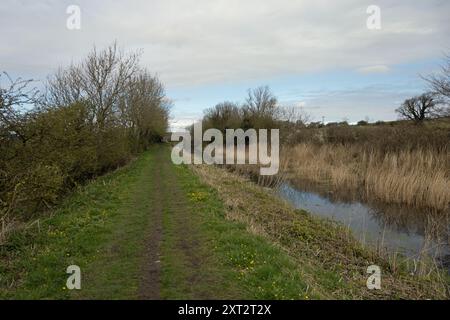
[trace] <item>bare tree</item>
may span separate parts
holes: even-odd
[[[445,57],[445,59],[440,72],[436,74],[432,74],[427,77],[423,77],[430,85],[432,90],[441,96],[445,99],[447,103],[450,102],[450,54]]]
[[[108,120],[114,120],[113,116],[117,113],[121,95],[125,92],[128,86],[129,82],[139,69],[139,53],[124,54],[115,43],[103,50],[98,51],[95,47],[84,62],[78,65],[73,65],[65,70],[61,70],[53,77],[48,80],[48,93],[46,99],[46,104],[54,106],[64,106],[81,101],[87,102],[91,112],[91,121],[96,124],[99,128],[103,128]]]
[[[229,101],[225,101],[216,105],[212,108],[205,110],[203,120],[203,124],[204,128],[215,128],[220,130],[224,133],[226,129],[236,129],[241,126],[242,118],[242,113],[238,104]]]
[[[49,78],[46,85],[46,95],[42,101],[45,106],[50,107],[54,107],[67,106],[79,101],[84,101],[80,68],[77,66],[71,65],[68,69],[59,68],[55,75]]]
[[[277,115],[276,117],[278,120],[287,122],[291,124],[303,126],[307,124],[311,119],[310,115],[301,107],[299,106],[291,105],[289,106],[282,106],[278,107],[277,111]]]
[[[436,93],[440,99],[439,105],[440,104],[439,112],[438,116],[446,117],[450,117],[450,53],[444,57],[444,62],[439,73],[432,74],[427,77],[421,77],[427,81],[432,91]]]
[[[420,122],[428,118],[437,116],[442,111],[436,98],[436,93],[429,92],[406,100],[403,103],[396,111],[402,118],[412,120],[416,122]]]
[[[243,118],[243,128],[272,128],[276,126],[276,121],[277,105],[278,101],[271,91],[268,86],[262,86],[248,91],[248,96],[245,103],[242,108]]]
[[[38,89],[29,87],[33,80],[25,80],[21,78],[14,80],[4,71],[0,76],[0,81],[2,75],[6,78],[7,82],[6,86],[2,87],[0,82],[0,125],[6,132],[15,134],[18,137],[24,142],[26,138],[23,132],[23,123],[25,111],[24,106],[33,105],[37,101]]]
[[[166,97],[164,86],[156,76],[153,76],[148,72],[144,70],[139,72],[130,80],[128,89],[122,97],[119,110],[122,114],[117,117],[123,121],[122,125],[131,129],[131,131],[138,139],[140,144],[144,141],[149,142],[154,136],[163,136],[166,132],[171,104],[170,100]]]
[[[274,114],[277,103],[277,98],[273,94],[268,86],[262,86],[248,91],[248,96],[246,100],[245,108],[247,112],[251,113],[252,115],[265,116],[271,116]]]

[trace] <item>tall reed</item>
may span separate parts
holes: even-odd
[[[301,143],[283,153],[283,157],[289,162],[288,169],[290,178],[296,178],[329,183],[335,187],[362,191],[370,199],[391,203],[403,204],[411,206],[432,208],[438,210],[448,210],[450,201],[450,169],[449,156],[447,152],[439,153],[421,148],[413,150],[404,150],[397,152],[382,152],[375,150],[368,150],[358,145],[319,145],[307,143]]]

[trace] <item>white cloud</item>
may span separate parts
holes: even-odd
[[[321,120],[323,115],[329,121],[342,121],[346,119],[351,122],[355,122],[363,120],[367,117],[373,120],[384,120],[396,118],[395,110],[405,99],[410,97],[415,94],[417,89],[413,87],[405,89],[405,85],[385,84],[386,85],[368,86],[363,86],[349,90],[319,91],[310,92],[305,100],[305,109],[312,117],[316,121]]]
[[[386,73],[390,71],[390,69],[388,66],[382,65],[376,65],[374,66],[362,67],[357,69],[357,71],[364,74],[379,73]]]
[[[95,43],[99,46],[107,45],[116,39],[125,48],[145,49],[141,62],[156,73],[170,86],[230,82],[295,73],[323,71],[335,68],[376,68],[370,66],[387,66],[433,57],[445,50],[450,40],[450,25],[448,21],[449,1],[432,0],[424,2],[398,1],[394,6],[391,1],[380,0],[377,5],[381,6],[382,29],[378,31],[366,30],[366,9],[371,1],[350,0],[333,2],[322,0],[309,1],[275,0],[260,1],[256,0],[174,0],[96,1],[80,0],[76,2],[82,9],[82,31],[70,31],[66,29],[66,9],[73,1],[48,0],[28,1],[3,0],[0,4],[0,36],[2,40],[0,52],[1,69],[22,74],[45,75],[61,64],[67,64],[82,57]]]

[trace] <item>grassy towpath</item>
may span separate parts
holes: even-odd
[[[44,218],[11,236],[7,244],[0,248],[0,298],[37,299],[164,299],[229,298],[307,298],[307,287],[295,265],[294,261],[280,249],[264,239],[247,232],[244,224],[233,222],[226,219],[223,204],[214,190],[201,183],[188,167],[172,165],[170,158],[170,148],[163,146],[155,146],[132,163],[81,188],[68,197],[59,208]],[[76,265],[81,268],[82,290],[67,290],[66,285],[66,267]]]
[[[366,265],[380,261],[353,242],[338,228],[288,207],[268,192],[240,178],[213,167],[200,167],[193,170],[185,166],[174,166],[170,160],[170,147],[160,145],[155,146],[128,165],[94,181],[76,191],[57,209],[12,235],[6,244],[0,247],[0,298],[9,299],[269,299],[290,299],[446,297],[425,280],[417,283],[400,275],[389,274],[383,278],[395,284],[386,287],[378,294],[368,291],[365,285]],[[81,290],[68,290],[66,268],[74,264],[81,268]]]

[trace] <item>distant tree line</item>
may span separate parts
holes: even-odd
[[[32,80],[12,79],[4,72],[0,79],[0,219],[4,220],[19,215],[28,217],[39,209],[51,205],[68,189],[87,179],[122,165],[133,155],[146,149],[151,143],[160,141],[167,131],[168,125],[170,102],[165,93],[164,87],[157,77],[139,66],[139,53],[124,53],[115,43],[103,50],[94,49],[82,62],[60,70],[46,81],[44,93],[32,88]]]
[[[293,105],[280,105],[277,98],[272,92],[268,86],[262,86],[253,89],[249,89],[244,103],[239,103],[227,101],[218,104],[211,108],[205,110],[202,122],[204,131],[210,128],[215,128],[221,130],[224,134],[226,129],[236,129],[241,128],[245,130],[252,128],[257,129],[280,129],[281,138],[290,132],[288,130],[304,126],[310,117],[305,113],[301,107]]]

